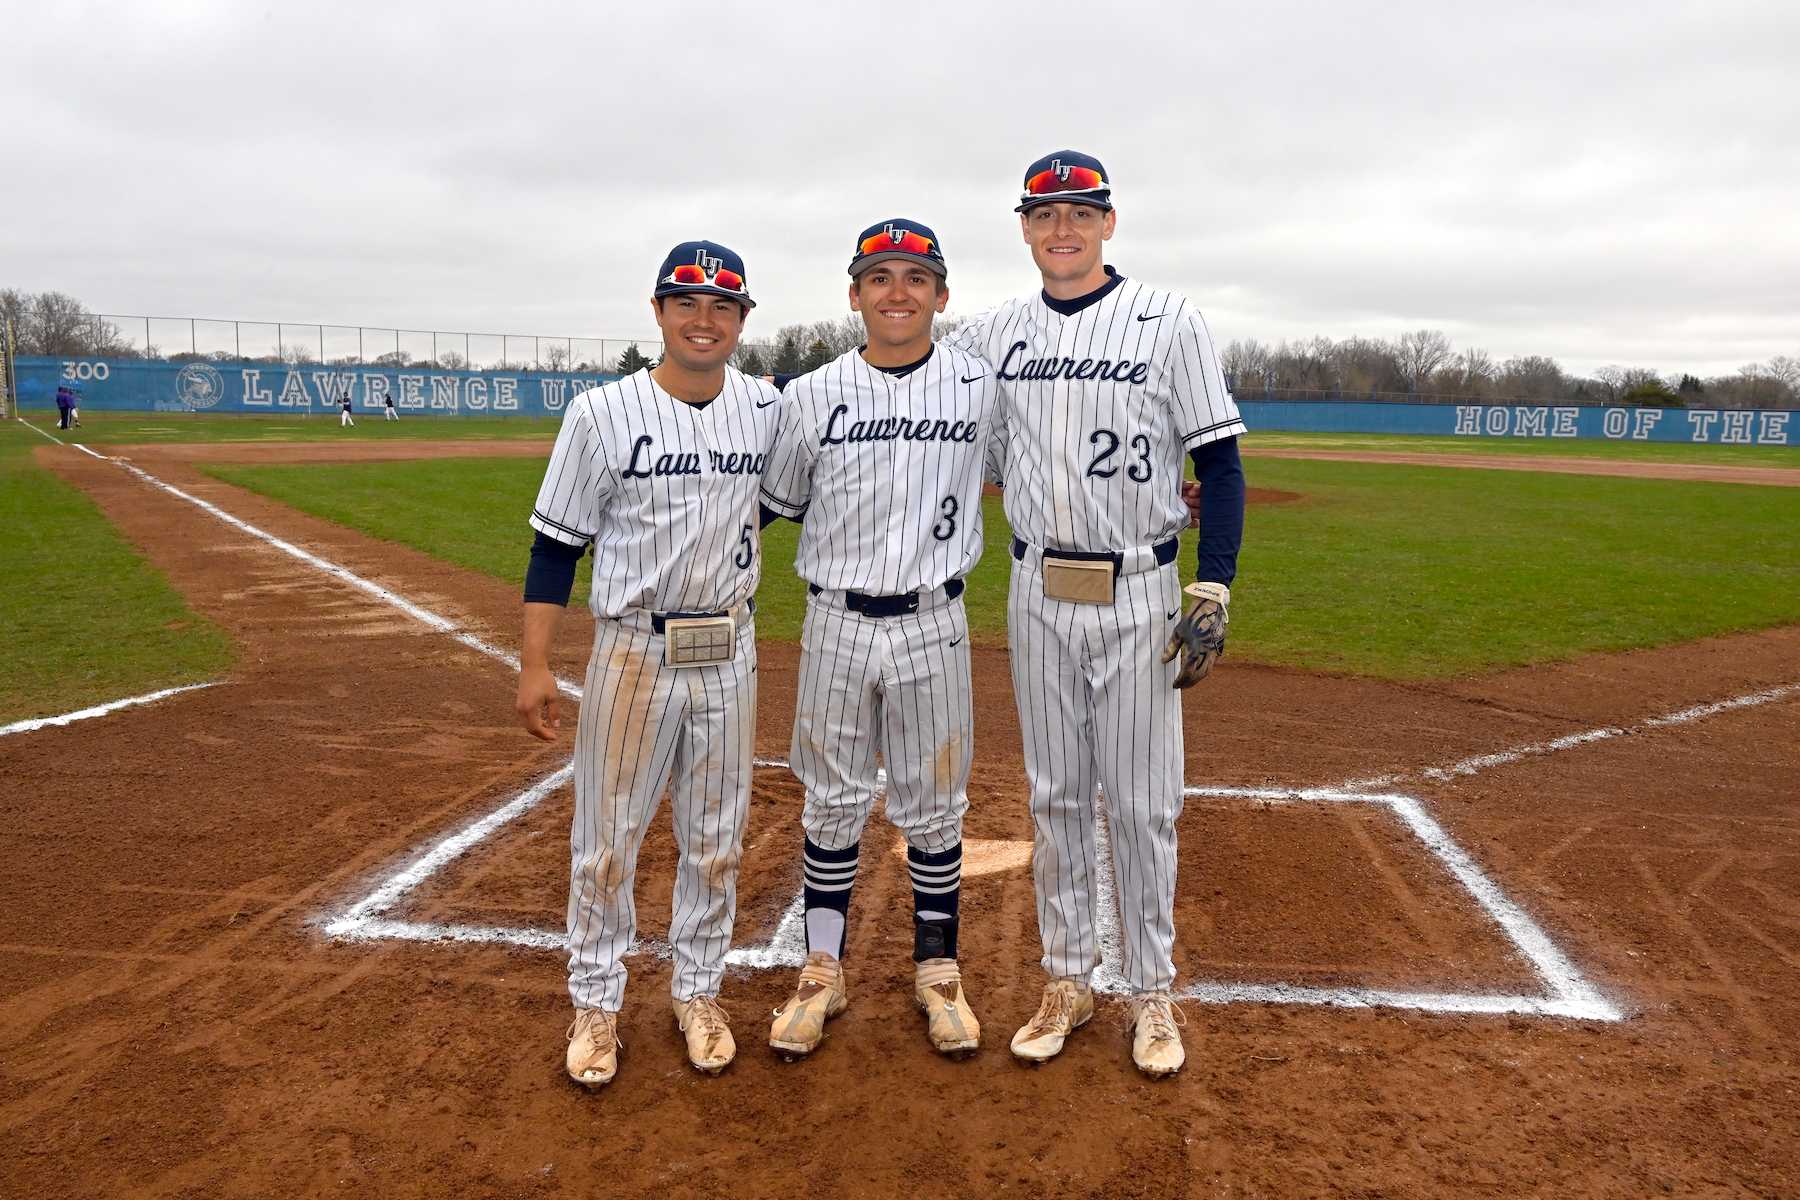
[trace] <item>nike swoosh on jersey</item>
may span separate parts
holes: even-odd
[[[1166,616],[1167,619],[1174,619],[1179,611],[1179,607],[1177,610],[1171,610]]]
[[[983,373],[973,377],[959,377],[964,384],[972,383],[986,377]]]
[[[964,639],[960,636],[949,642],[949,646],[954,647],[958,645]]]
[[[780,396],[775,399],[764,402],[755,402],[755,407],[759,409],[765,408],[780,401]]]
[[[1163,313],[1156,314],[1138,314],[1135,319],[1141,323],[1156,319],[1160,319],[1169,314]]]

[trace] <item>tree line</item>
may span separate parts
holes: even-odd
[[[1336,341],[1323,337],[1266,343],[1253,339],[1234,340],[1221,349],[1221,363],[1240,400],[1269,395],[1285,399],[1357,399],[1420,398],[1726,408],[1791,407],[1800,402],[1800,357],[1778,354],[1765,363],[1748,363],[1732,374],[1702,378],[1691,373],[1664,375],[1651,368],[1607,364],[1586,377],[1566,371],[1552,358],[1540,355],[1516,356],[1497,361],[1480,347],[1457,349],[1442,330],[1421,329],[1392,339],[1354,337]]]
[[[1295,400],[1368,399],[1648,405],[1735,408],[1800,406],[1800,356],[1778,355],[1722,376],[1664,375],[1651,368],[1607,365],[1586,376],[1565,371],[1555,359],[1537,354],[1497,360],[1479,347],[1456,348],[1444,331],[1423,328],[1392,339],[1353,337],[1335,341],[1323,336],[1268,343],[1253,338],[1233,340],[1221,349],[1221,364],[1237,397]],[[136,347],[115,326],[67,294],[0,289],[0,316],[12,324],[18,354],[227,361],[236,357],[226,352],[162,354],[156,347]],[[861,317],[847,314],[838,318],[783,326],[770,339],[741,342],[731,362],[747,374],[798,374],[815,368],[864,343]],[[659,361],[634,342],[615,358],[599,361],[577,357],[572,342],[547,341],[540,347],[541,363],[496,363],[496,369],[633,373]],[[373,357],[371,363],[391,367],[462,369],[470,366],[461,353],[445,350],[429,361],[396,350]],[[288,346],[280,354],[255,360],[301,364],[318,361],[306,346]],[[959,317],[934,318],[934,334],[941,337],[962,323]]]

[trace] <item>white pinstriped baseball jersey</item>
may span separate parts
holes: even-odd
[[[1002,391],[1001,415],[1008,439],[1004,465],[1005,512],[1015,534],[1033,545],[1080,551],[1109,551],[1156,544],[1180,532],[1190,517],[1179,493],[1184,457],[1197,446],[1246,431],[1225,383],[1209,333],[1199,311],[1178,295],[1126,279],[1097,302],[1068,317],[1050,308],[1039,291],[965,322],[945,340],[992,363]]]
[[[782,395],[769,385],[728,367],[722,394],[702,409],[672,397],[655,383],[648,369],[579,394],[570,401],[529,522],[534,529],[571,546],[594,541],[597,568],[592,582],[591,607],[597,617],[616,618],[633,609],[682,612],[725,612],[753,595],[761,573],[756,502]]]
[[[796,559],[796,573],[818,588],[890,595],[933,588],[968,574],[982,551],[981,493],[983,456],[990,433],[997,396],[993,369],[973,355],[939,345],[921,366],[899,378],[870,365],[854,350],[791,382],[763,484],[762,501],[780,514],[804,519]]]

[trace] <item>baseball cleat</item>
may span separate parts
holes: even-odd
[[[847,1008],[847,996],[841,964],[828,952],[816,951],[808,955],[800,973],[796,991],[786,1004],[774,1011],[770,1035],[770,1047],[789,1061],[810,1054],[823,1041],[825,1022]]]
[[[1180,1070],[1185,1062],[1185,1053],[1178,1027],[1185,1024],[1185,1014],[1166,992],[1148,992],[1133,996],[1130,1001],[1134,1029],[1133,1044],[1133,1058],[1137,1067],[1145,1074],[1154,1077],[1170,1076]]]
[[[689,1060],[696,1069],[712,1075],[718,1075],[735,1057],[736,1046],[725,1014],[715,997],[702,995],[687,1001],[673,1000],[673,1008],[678,1027],[685,1036]]]
[[[956,1057],[963,1057],[978,1049],[980,1041],[980,1026],[964,994],[957,961],[947,958],[932,958],[915,965],[915,1001],[928,1018],[928,1035],[937,1052]]]
[[[1046,1062],[1061,1052],[1068,1035],[1092,1019],[1094,1012],[1092,991],[1085,982],[1070,978],[1052,979],[1045,987],[1040,1007],[1032,1019],[1016,1033],[1011,1042],[1011,1052],[1023,1061],[1034,1063]]]
[[[596,1088],[609,1083],[616,1074],[620,1043],[616,1030],[617,1013],[598,1009],[577,1009],[574,1021],[567,1032],[566,1070],[572,1080],[587,1087]]]

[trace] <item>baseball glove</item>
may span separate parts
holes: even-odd
[[[1163,652],[1162,661],[1166,663],[1180,657],[1180,664],[1173,685],[1177,688],[1187,688],[1205,678],[1225,649],[1230,591],[1226,585],[1208,582],[1195,582],[1183,589],[1188,600]]]

